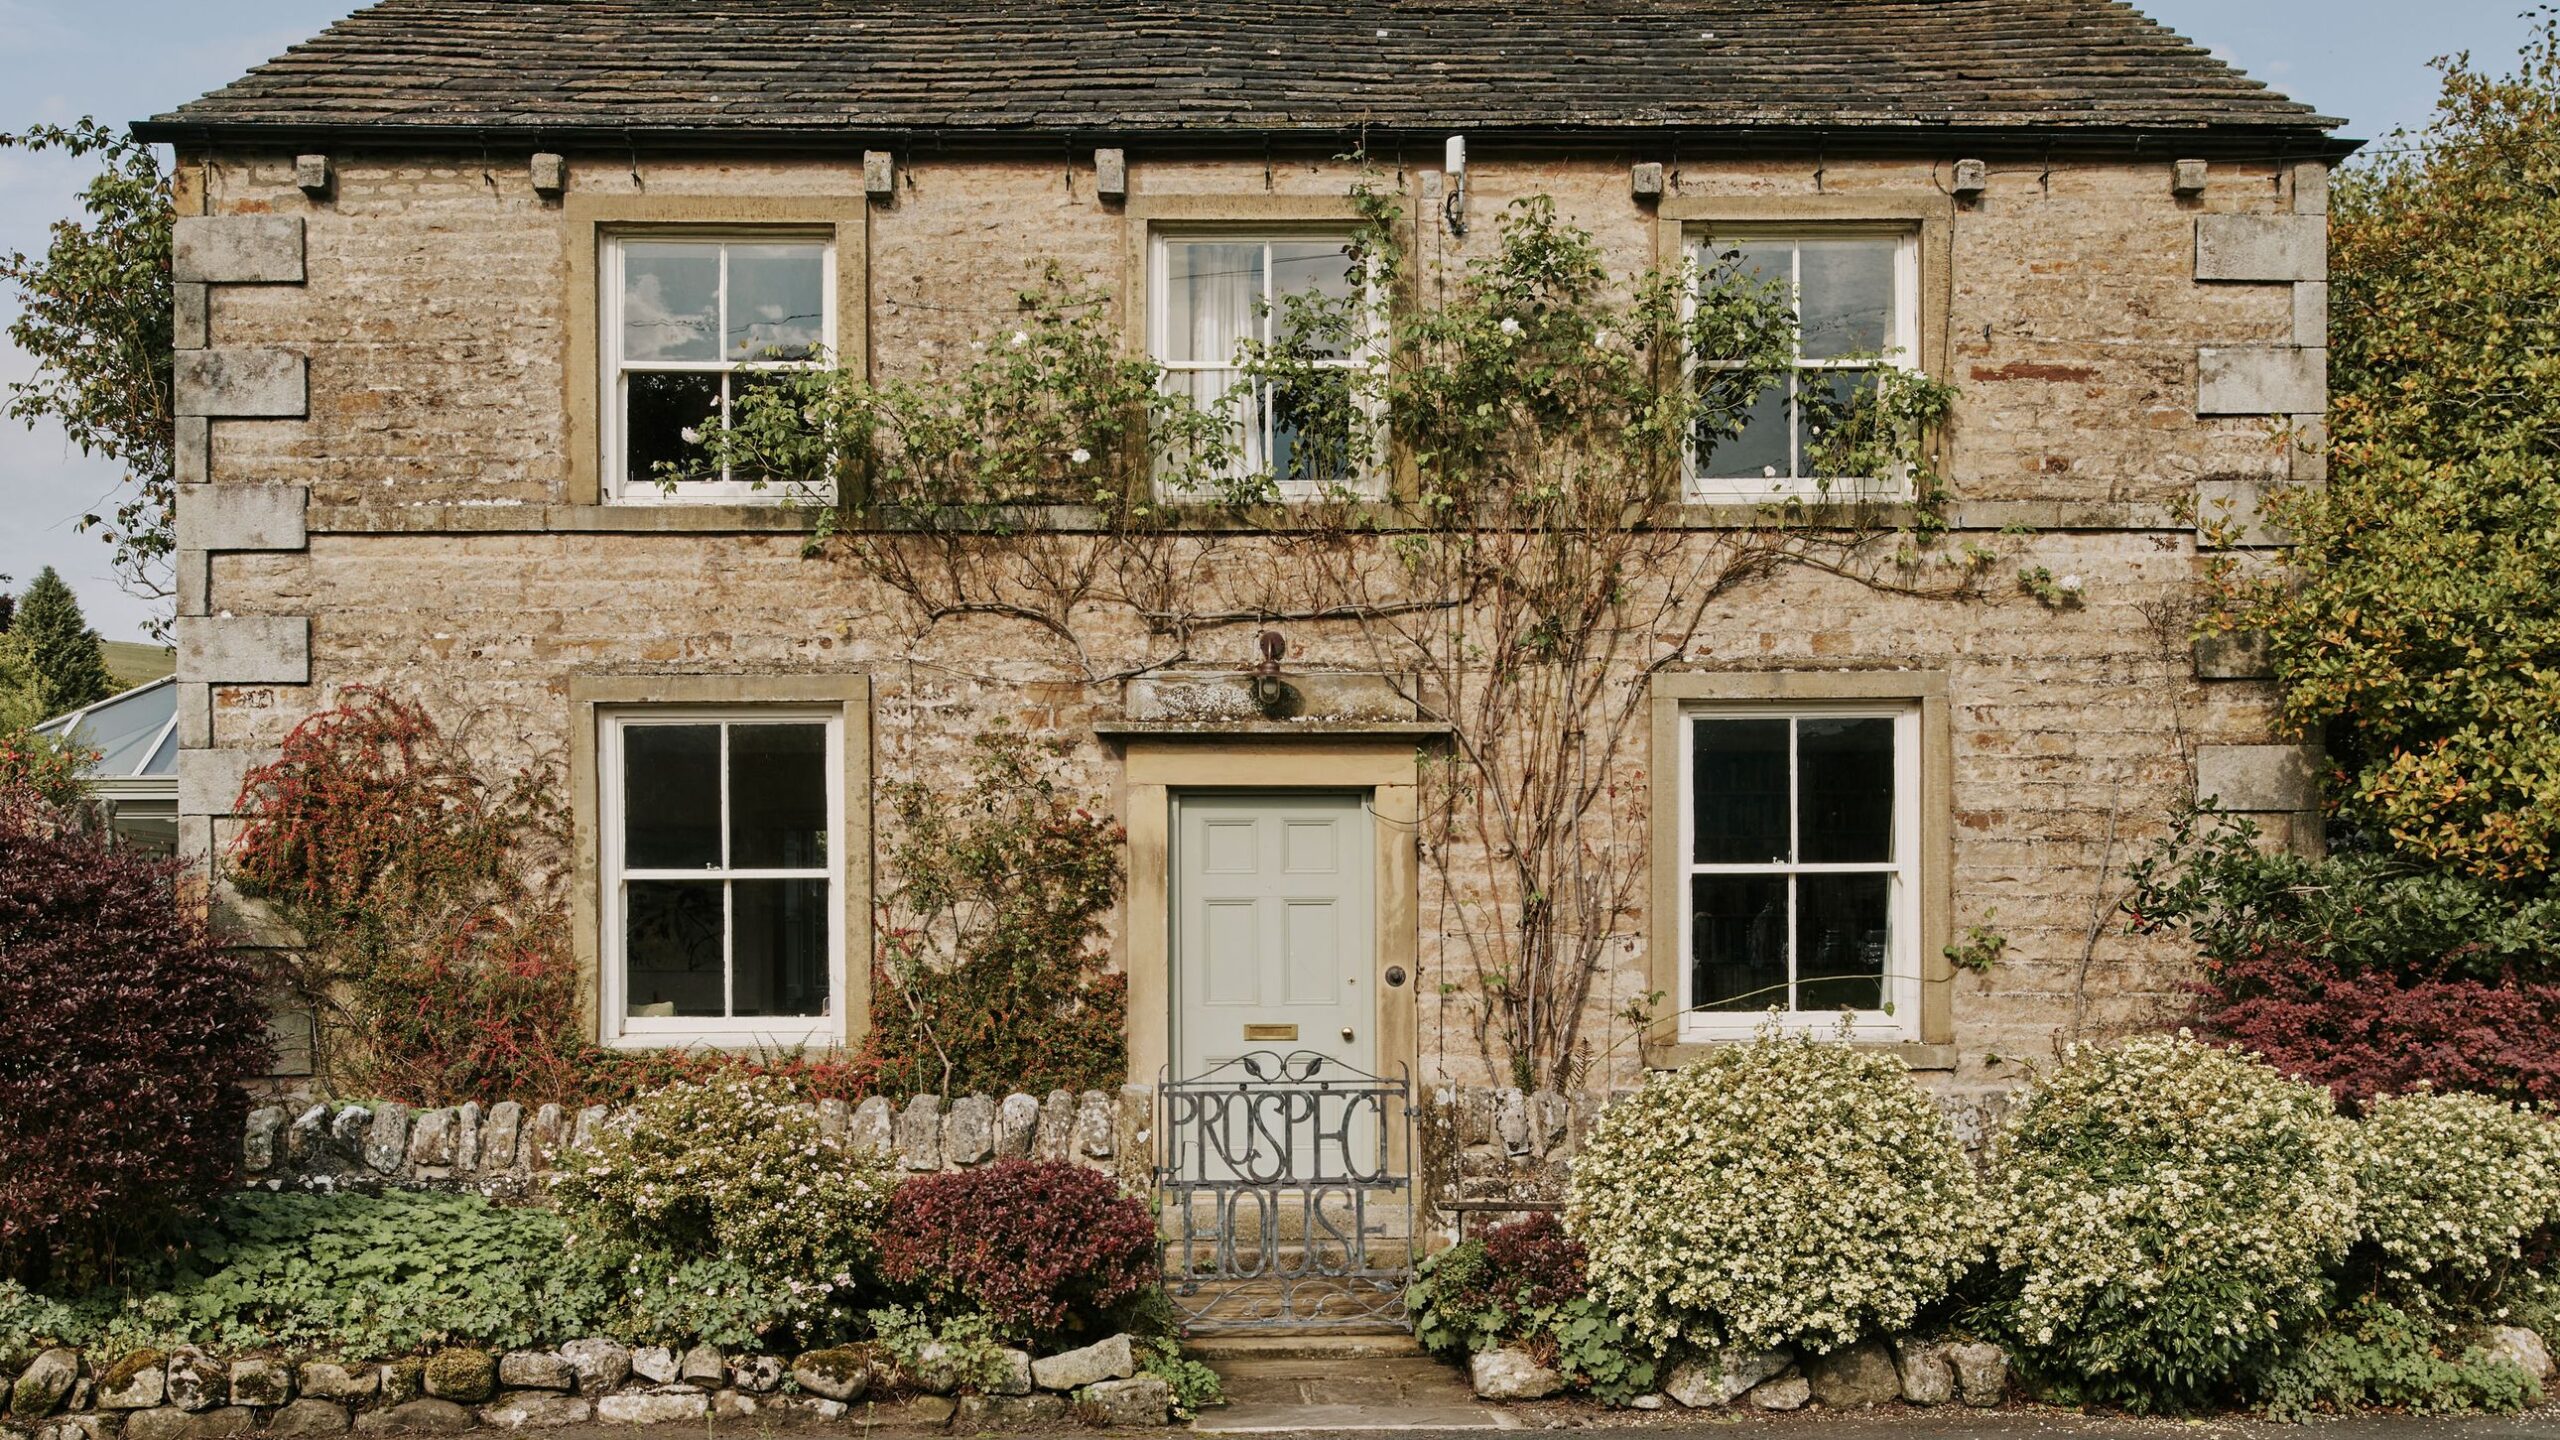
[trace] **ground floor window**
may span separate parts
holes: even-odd
[[[840,712],[784,709],[705,710],[648,708],[608,715],[602,736],[602,1008],[608,1040],[643,1045],[713,1042],[783,1045],[829,1043],[841,1028],[830,1020],[844,991],[842,749]]]
[[[1788,1028],[1830,1032],[1846,1017],[1859,1038],[1900,1039],[1916,1036],[1919,1018],[1918,707],[1892,705],[1833,708],[1709,707],[1683,712],[1682,786],[1681,1039],[1704,1040],[1749,1034],[1775,1013]]]

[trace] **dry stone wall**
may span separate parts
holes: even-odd
[[[609,1107],[504,1102],[421,1109],[394,1102],[262,1106],[250,1112],[242,1140],[243,1183],[278,1190],[391,1187],[468,1189],[506,1200],[540,1199],[548,1175],[615,1113]],[[1153,1090],[1142,1086],[1117,1091],[1051,1092],[1046,1096],[872,1097],[855,1105],[832,1099],[815,1102],[821,1131],[862,1153],[891,1156],[906,1173],[958,1170],[1009,1158],[1080,1163],[1142,1183],[1152,1167]]]

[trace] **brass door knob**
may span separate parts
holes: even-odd
[[[1340,1034],[1343,1041],[1347,1043],[1354,1041],[1355,1035],[1353,1028],[1345,1026],[1341,1029]]]

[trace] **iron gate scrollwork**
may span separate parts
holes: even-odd
[[[1165,1284],[1194,1332],[1404,1324],[1403,1300],[1414,1242],[1411,1180],[1397,1168],[1413,1152],[1410,1075],[1390,1078],[1361,1072],[1314,1051],[1247,1053],[1188,1080],[1165,1079],[1159,1086],[1158,1175],[1164,1202],[1162,1237]]]

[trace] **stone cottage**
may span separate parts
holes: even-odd
[[[1067,779],[1112,807],[1129,832],[1114,961],[1128,977],[1131,1082],[1198,1073],[1248,1048],[1301,1049],[1431,1086],[1513,1084],[1464,945],[1502,906],[1467,902],[1504,855],[1427,824],[1453,721],[1335,617],[1222,616],[1172,648],[1121,613],[1073,610],[1066,637],[1003,614],[931,613],[834,547],[803,554],[815,509],[733,479],[659,485],[653,468],[771,367],[826,357],[877,376],[924,373],[1013,326],[1013,293],[1050,265],[1109,294],[1126,347],[1231,412],[1255,464],[1286,448],[1291,417],[1228,392],[1235,352],[1292,288],[1338,284],[1362,174],[1395,198],[1416,272],[1447,274],[1488,253],[1510,202],[1543,195],[1623,273],[1725,248],[1793,285],[1804,353],[1738,438],[1690,456],[1673,518],[1702,544],[1805,492],[1800,400],[1852,348],[1955,387],[1939,446],[1950,543],[1998,550],[1994,583],[1953,604],[1798,565],[1741,582],[1634,672],[1643,717],[1610,766],[1593,850],[1641,879],[1606,921],[1573,1063],[1531,1079],[1597,1093],[1765,1022],[1850,1030],[1953,1093],[1995,1092],[2060,1038],[2159,1023],[2181,1004],[2177,948],[2125,935],[2113,911],[2126,870],[2180,801],[2201,794],[2309,843],[2312,763],[2275,733],[2272,692],[2249,645],[2189,642],[2209,564],[2281,545],[2255,515],[2269,488],[2323,479],[2326,191],[2335,127],[2113,0],[1612,0],[1563,6],[944,0],[902,8],[847,0],[383,0],[228,86],[136,127],[178,153],[179,824],[194,854],[225,843],[243,772],[350,683],[413,694],[495,760],[551,759],[572,797],[583,1020],[610,1046],[838,1047],[866,1025],[885,782],[954,777],[971,736],[998,719],[1068,742]],[[1988,970],[1958,969],[1947,952],[1977,925],[2008,941]]]

